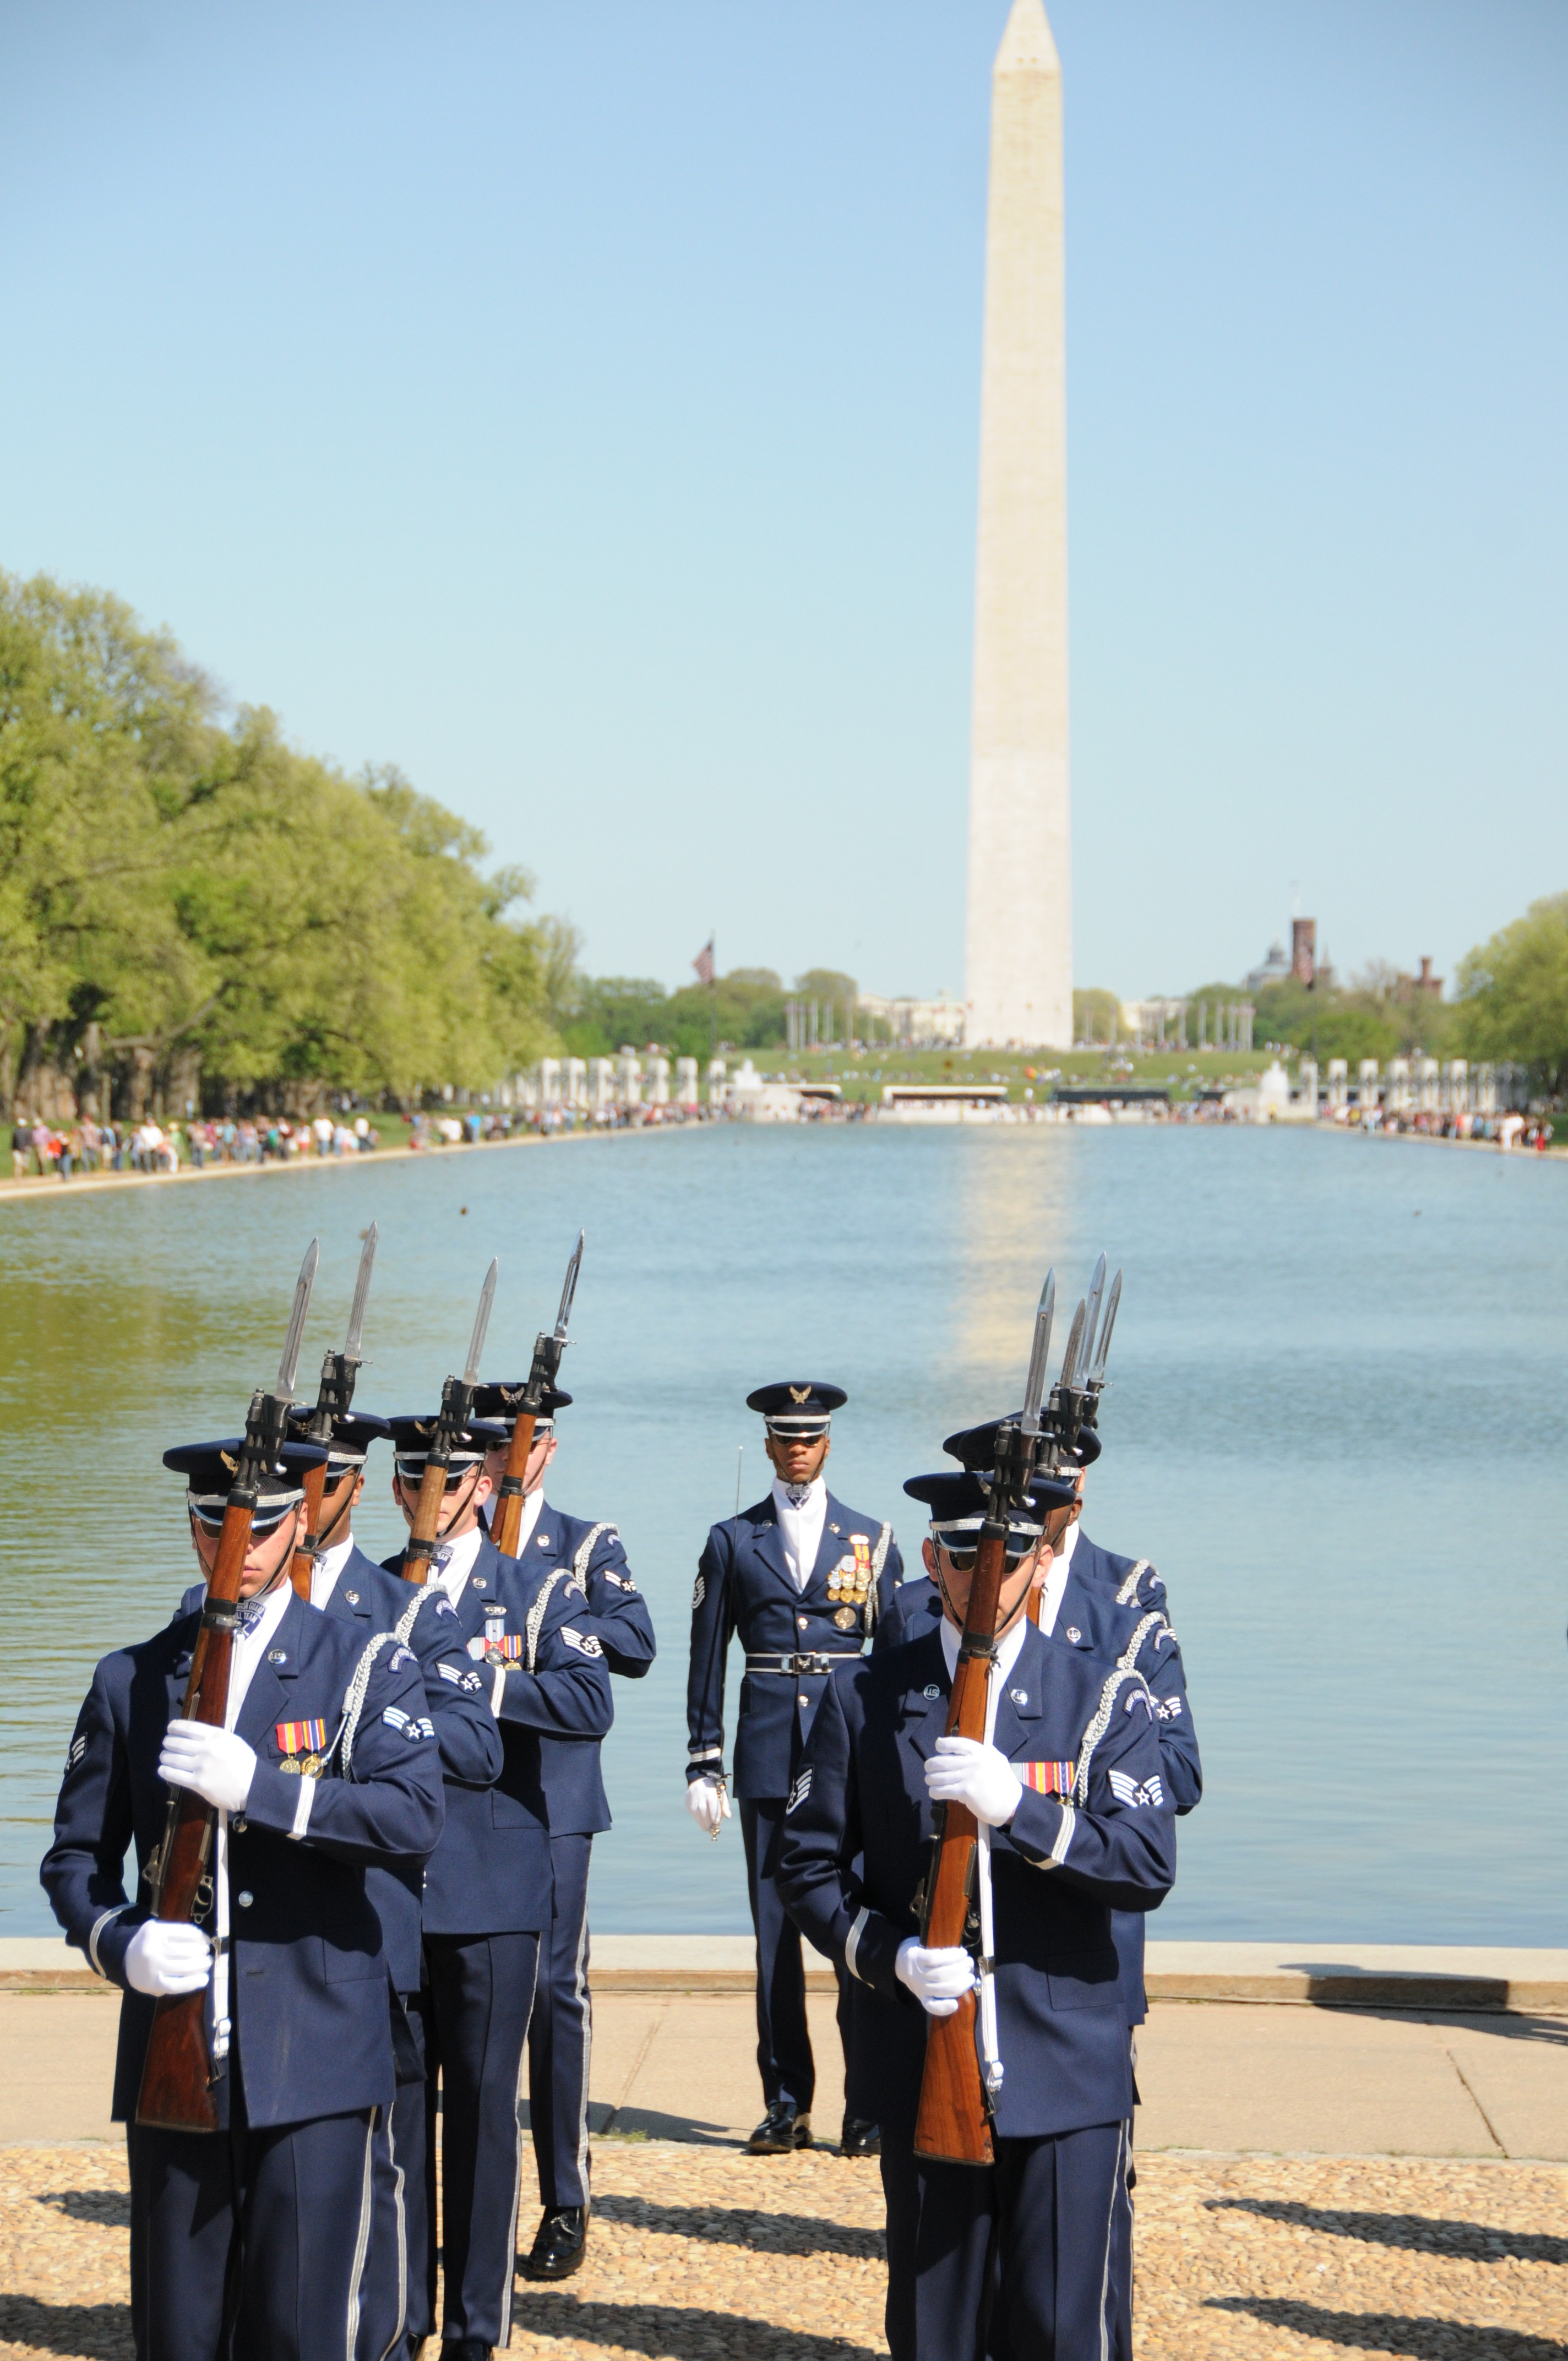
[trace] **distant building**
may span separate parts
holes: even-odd
[[[965,1038],[965,1005],[944,993],[933,1000],[860,994],[855,1006],[858,1019],[872,1019],[887,1027],[890,1045],[913,1049],[960,1047]]]
[[[1317,972],[1316,943],[1316,920],[1311,918],[1296,917],[1292,919],[1291,972],[1296,980],[1310,987],[1313,984]]]
[[[1293,972],[1292,963],[1281,942],[1275,939],[1263,963],[1245,978],[1245,990],[1253,996],[1268,986],[1289,981]]]

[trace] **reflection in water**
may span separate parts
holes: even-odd
[[[1204,1805],[1181,1828],[1182,1877],[1157,1932],[1299,1940],[1558,1941],[1564,1876],[1562,1549],[1568,1503],[1561,1431],[1568,1260],[1563,1167],[1400,1143],[1218,1130],[738,1127],[618,1138],[0,1206],[0,1639],[7,1679],[0,1734],[0,1928],[49,1929],[36,1877],[71,1721],[97,1655],[162,1623],[192,1573],[179,1481],[159,1465],[167,1443],[235,1431],[254,1386],[272,1377],[302,1250],[319,1231],[323,1263],[301,1378],[341,1338],[365,1225],[382,1227],[358,1398],[370,1409],[430,1408],[463,1351],[488,1257],[502,1260],[488,1374],[521,1372],[580,1223],[588,1229],[553,1494],[565,1508],[619,1520],[663,1650],[645,1682],[620,1683],[606,1768],[618,1827],[596,1847],[594,1923],[603,1930],[745,1927],[740,1840],[698,1839],[683,1811],[685,1640],[695,1563],[708,1522],[733,1510],[739,1444],[746,1500],[766,1488],[759,1423],[741,1405],[757,1383],[808,1374],[845,1385],[829,1475],[841,1498],[894,1521],[911,1560],[921,1528],[902,1480],[938,1463],[942,1434],[1016,1401],[1041,1276],[1053,1259],[1069,1312],[1102,1245],[1128,1273],[1086,1523],[1108,1545],[1154,1556],[1168,1579],[1208,1772]],[[386,1458],[373,1455],[359,1539],[380,1556],[400,1540]]]
[[[965,1127],[960,1139],[971,1150],[959,1163],[964,1358],[987,1398],[987,1414],[999,1414],[1021,1400],[1037,1300],[1047,1268],[1056,1266],[1058,1310],[1053,1334],[1052,1376],[1058,1367],[1073,1308],[1089,1278],[1087,1267],[1080,1274],[1071,1220],[1073,1160],[1071,1137],[1057,1130],[1025,1131]]]

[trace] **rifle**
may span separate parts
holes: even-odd
[[[323,1358],[316,1407],[302,1428],[302,1438],[330,1451],[335,1418],[349,1411],[361,1357],[359,1351],[366,1306],[378,1236],[378,1225],[373,1222],[366,1233],[343,1354],[327,1353]],[[309,1605],[312,1593],[312,1572],[319,1543],[318,1524],[328,1465],[324,1457],[319,1466],[311,1468],[304,1477],[306,1530],[291,1563],[290,1576],[295,1594]]]
[[[1055,1297],[1054,1273],[1047,1276],[1037,1310],[1022,1419],[999,1429],[956,1672],[945,1733],[984,1741],[990,1677],[1011,1512],[1025,1497],[1044,1444],[1040,1414]],[[949,2016],[927,2018],[925,2062],[915,2142],[916,2155],[958,2163],[990,2165],[995,2158],[991,2125],[996,2093],[982,2077],[977,2042],[977,1999],[971,1991]],[[921,1943],[930,1949],[959,1947],[980,1953],[979,1825],[966,1806],[950,1804],[937,1806],[932,1863],[921,1894]],[[1085,1308],[1080,1304],[1073,1334],[1080,1334]]]
[[[440,1516],[452,1450],[456,1438],[467,1426],[499,1274],[499,1261],[492,1258],[482,1288],[464,1375],[449,1377],[444,1384],[442,1400],[404,1554],[402,1570],[404,1578],[417,1585],[426,1584],[438,1537]]]
[[[240,1621],[236,1607],[261,1476],[278,1462],[285,1437],[302,1330],[319,1258],[319,1243],[313,1240],[299,1275],[275,1392],[252,1396],[194,1649],[181,1716],[221,1729],[225,1721],[234,1634]],[[137,2125],[197,2133],[217,2130],[214,2067],[204,2030],[206,1988],[189,1994],[162,1996],[157,2002],[138,2094]],[[171,1792],[162,1840],[145,1872],[156,1916],[164,1921],[192,1921],[210,1905],[214,1892],[214,1808],[192,1790]]]
[[[515,1556],[522,1521],[526,1470],[546,1391],[554,1388],[567,1339],[567,1326],[582,1259],[586,1233],[581,1231],[568,1264],[554,1331],[538,1334],[529,1377],[521,1397],[510,1441],[507,1464],[498,1492],[498,1504],[490,1536],[502,1554]]]

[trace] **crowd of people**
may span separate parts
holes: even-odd
[[[108,1120],[101,1124],[86,1115],[61,1126],[19,1115],[12,1125],[12,1177],[16,1180],[53,1174],[64,1182],[80,1174],[100,1172],[174,1173],[183,1169],[290,1161],[304,1156],[342,1157],[372,1151],[381,1137],[367,1117],[321,1116],[291,1122],[286,1117],[199,1119],[162,1124],[149,1116],[137,1123]]]

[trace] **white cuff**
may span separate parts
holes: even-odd
[[[847,1971],[862,1981],[870,1981],[861,1976],[857,1962],[859,1944],[871,1915],[868,1907],[863,1906],[859,1912],[851,1927],[845,1947],[845,1964]]]
[[[1076,1828],[1076,1808],[1065,1801],[1061,1805],[1061,1818],[1057,1836],[1051,1849],[1049,1859],[1053,1865],[1059,1865],[1065,1861],[1069,1845]]]
[[[492,1685],[491,1708],[493,1718],[499,1721],[505,1691],[507,1665],[503,1664],[495,1670]]]
[[[87,1958],[93,1971],[105,1981],[106,1975],[98,1957],[98,1943],[104,1928],[131,1907],[129,1903],[117,1906],[101,1915],[92,1928],[87,1944]]]
[[[314,1778],[302,1776],[299,1783],[301,1790],[290,1834],[292,1839],[301,1839],[305,1834],[310,1819],[318,1782]]]

